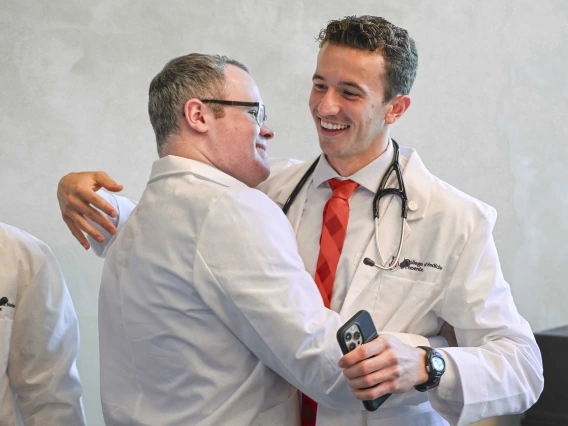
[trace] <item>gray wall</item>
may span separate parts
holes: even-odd
[[[102,425],[98,387],[97,298],[102,262],[77,244],[61,220],[55,195],[58,178],[71,171],[103,169],[125,186],[124,194],[137,199],[143,190],[152,162],[156,159],[155,144],[146,111],[148,82],[169,59],[190,52],[225,53],[247,63],[261,90],[277,137],[270,145],[270,154],[310,160],[318,154],[317,138],[306,104],[318,50],[314,37],[327,20],[353,14],[378,14],[409,30],[419,46],[420,65],[411,108],[394,130],[394,137],[402,144],[416,147],[431,171],[464,191],[496,207],[500,214],[495,233],[505,276],[510,283],[519,309],[536,331],[568,323],[568,312],[564,307],[568,294],[563,272],[568,260],[567,127],[568,105],[568,2],[523,0],[467,1],[290,0],[286,2],[254,0],[229,1],[60,1],[2,0],[0,7],[0,220],[28,231],[50,244],[60,261],[80,319],[82,337],[79,367],[85,388],[84,400],[90,425]],[[499,424],[514,424],[518,420],[508,418]]]

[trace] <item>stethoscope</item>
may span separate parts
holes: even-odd
[[[398,196],[401,200],[401,215],[402,219],[399,244],[398,249],[390,264],[383,263],[379,264],[369,258],[365,258],[363,262],[369,266],[374,266],[382,270],[392,270],[398,267],[398,263],[404,240],[404,227],[407,219],[408,207],[408,200],[402,175],[399,164],[399,148],[397,143],[391,139],[393,144],[393,158],[389,167],[385,173],[377,190],[373,202],[373,212],[375,227],[375,239],[378,251],[380,256],[379,231],[379,203],[381,198],[388,195]],[[318,157],[302,177],[288,198],[282,209],[285,215],[287,214],[293,202],[310,177],[313,173],[319,161],[320,157]],[[388,180],[394,170],[398,183],[398,188],[385,188]]]

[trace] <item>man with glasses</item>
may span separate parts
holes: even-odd
[[[355,410],[362,406],[352,393],[338,364],[342,355],[335,337],[342,320],[338,314],[324,307],[313,280],[304,269],[290,224],[278,207],[254,187],[269,176],[265,144],[274,136],[265,121],[265,112],[257,86],[243,65],[226,57],[192,54],[171,60],[149,85],[149,115],[155,132],[160,159],[155,162],[144,195],[107,254],[102,276],[99,303],[101,397],[105,422],[110,425],[298,425],[299,403],[296,386],[322,403]]]

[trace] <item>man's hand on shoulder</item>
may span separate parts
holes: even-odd
[[[80,172],[78,173],[69,173],[59,181],[57,195],[63,219],[74,236],[85,249],[89,249],[90,245],[84,233],[89,235],[99,242],[105,241],[103,235],[88,221],[86,217],[112,234],[116,233],[116,228],[109,220],[96,209],[97,208],[113,218],[117,215],[116,210],[96,193],[101,187],[113,192],[120,192],[123,187],[110,178],[105,172]]]
[[[426,369],[426,352],[422,349],[409,346],[392,336],[384,335],[359,347],[342,357],[339,363],[356,398],[360,400],[372,400],[389,393],[403,393],[428,380]]]

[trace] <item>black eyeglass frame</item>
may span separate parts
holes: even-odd
[[[234,101],[224,100],[208,99],[204,99],[200,102],[207,103],[212,103],[231,106],[242,106],[257,107],[256,121],[258,125],[262,127],[263,122],[267,120],[266,109],[265,105],[258,102],[252,102]],[[261,105],[263,110],[263,118],[261,123],[260,119],[260,111]]]

